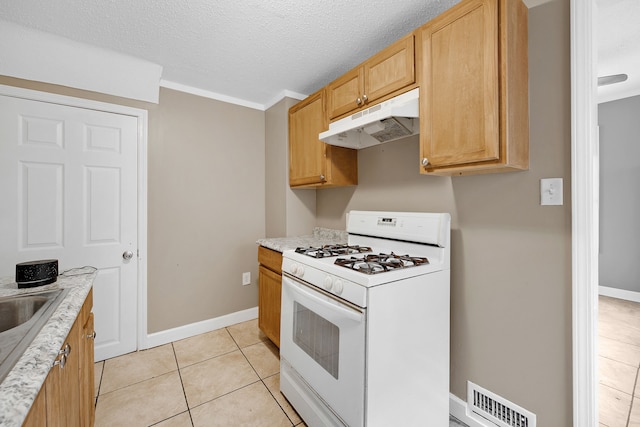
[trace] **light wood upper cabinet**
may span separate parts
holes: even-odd
[[[355,150],[327,145],[319,140],[319,133],[327,129],[326,111],[324,105],[324,90],[320,90],[289,109],[289,183],[291,187],[329,187],[351,185],[357,184],[357,154]]]
[[[333,119],[369,105],[394,92],[414,83],[415,79],[414,36],[409,34],[378,53],[357,67],[348,72],[328,85],[327,90],[329,119]]]
[[[419,73],[420,95],[420,140],[421,172],[429,174],[456,175],[528,169],[528,110],[527,9],[520,0],[465,0],[416,30],[420,61]]]

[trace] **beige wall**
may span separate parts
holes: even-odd
[[[288,109],[296,102],[292,99],[284,98],[265,112],[265,196],[266,200],[265,209],[266,237],[286,236],[286,189],[288,185],[287,175],[288,165],[287,147],[288,133]]]
[[[257,249],[255,241],[264,236],[265,200],[264,178],[265,174],[264,147],[265,123],[264,112],[161,88],[159,107],[150,119],[149,164],[149,231],[148,235],[149,253],[148,280],[149,332],[155,332],[216,317],[257,306]],[[252,285],[241,286],[242,272],[252,272]]]
[[[148,332],[152,333],[216,317],[257,306],[257,265],[255,240],[264,236],[265,200],[265,159],[264,154],[265,112],[161,88],[159,105],[145,103],[53,85],[32,82],[0,76],[0,84],[16,86],[147,109],[149,113],[148,162]],[[252,272],[252,285],[241,286],[241,273]]]
[[[359,186],[318,191],[317,200],[318,225],[344,229],[345,212],[353,209],[427,211],[447,211],[452,213],[451,331],[451,392],[466,401],[466,381],[470,380],[536,413],[539,427],[571,426],[572,422],[571,317],[570,99],[569,0],[555,1],[529,10],[530,139],[531,159],[530,171],[522,172],[449,178],[444,177],[420,176],[418,172],[418,140],[414,138],[359,151]],[[539,181],[548,177],[564,178],[564,206],[539,206]]]
[[[316,221],[316,189],[291,189],[288,184],[288,171],[289,167],[288,150],[288,109],[300,101],[286,97],[266,111],[265,156],[265,164],[266,214],[265,218],[266,226],[266,237],[296,236],[310,234]]]

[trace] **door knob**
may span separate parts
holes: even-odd
[[[133,252],[131,251],[125,251],[122,256],[124,260],[128,260],[132,259],[133,255]]]

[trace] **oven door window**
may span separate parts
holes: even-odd
[[[284,273],[282,281],[281,328],[280,356],[304,382],[322,402],[343,420],[344,424],[354,427],[362,427],[364,422],[366,334],[366,309],[358,309],[319,291],[316,287],[302,283]]]
[[[339,350],[340,332],[337,326],[309,309],[295,300],[294,305],[293,332],[293,342],[308,355],[314,360],[326,371],[336,379],[338,379],[339,371]]]

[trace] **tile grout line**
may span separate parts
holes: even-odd
[[[236,343],[241,353],[249,365],[255,373],[259,379],[259,380],[267,390],[269,394],[284,414],[289,421],[292,426],[296,426],[292,420],[278,401],[264,381],[264,380],[253,366],[241,347]],[[233,337],[233,335],[227,330],[228,333]],[[251,345],[259,344],[262,340],[261,339],[260,342]],[[277,375],[274,374],[266,378]],[[279,368],[277,374],[281,373],[280,372]],[[278,353],[279,355],[279,348]],[[235,343],[235,338],[234,341]]]
[[[194,427],[194,424],[191,412],[191,409],[187,398],[183,380],[181,375],[181,371],[179,363],[177,359],[177,356],[173,342],[171,342],[172,352],[173,350],[174,357],[176,364],[177,370],[179,377],[184,396],[187,409],[192,427]]]
[[[236,351],[240,351],[240,352],[247,362],[258,378],[259,379],[255,381],[238,388],[230,391],[214,398],[210,400],[203,402],[197,405],[192,408],[190,408],[187,400],[187,404],[190,416],[191,416],[191,409],[199,407],[218,399],[250,386],[261,382],[266,389],[270,392],[268,388],[249,360],[242,350],[239,344],[236,340],[233,335],[228,329],[228,327],[224,328],[230,337],[233,341],[237,348],[237,349],[232,351],[215,356],[205,360],[208,360],[232,353]],[[178,367],[178,370],[183,389],[183,392],[185,392],[185,401],[186,399],[186,393],[184,390],[184,386],[180,372],[180,367]],[[174,355],[176,358],[176,364],[177,362],[177,356],[175,352],[175,347],[173,347],[173,343],[171,343],[174,350]],[[187,367],[195,365],[196,363],[186,366]],[[280,405],[276,399],[276,404]],[[287,415],[285,412],[285,416],[289,419]],[[192,427],[193,425],[193,419],[192,421]],[[291,423],[293,427],[293,422],[291,422]],[[257,343],[251,345],[259,344]]]
[[[103,379],[106,360],[104,360],[101,367],[100,378],[94,402],[94,411],[97,407],[97,403],[100,396],[100,394],[101,384]],[[95,362],[94,364],[94,369],[95,367]]]
[[[294,426],[296,425],[284,409],[282,405],[281,406],[277,399],[267,385],[265,384],[263,379],[261,379],[262,382],[267,389],[267,390],[272,397],[275,401],[276,403],[281,409],[293,427]],[[271,376],[275,376],[277,374],[275,374]]]

